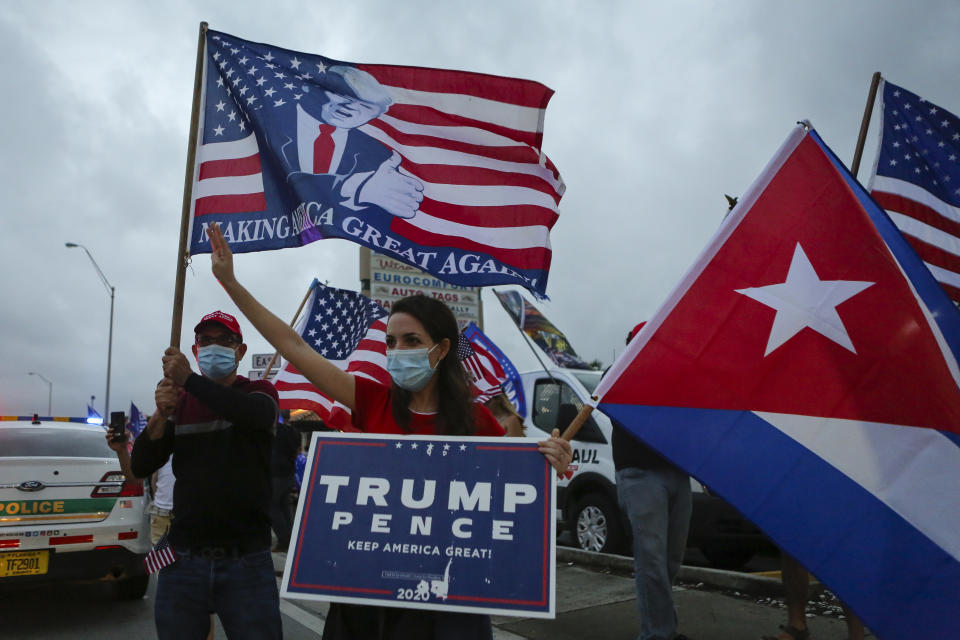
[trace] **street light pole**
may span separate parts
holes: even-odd
[[[52,389],[53,383],[41,374],[36,372],[29,372],[29,375],[33,375],[37,376],[43,380],[48,386],[48,411],[47,415],[52,417]]]
[[[86,253],[107,290],[110,296],[110,315],[108,345],[108,355],[106,385],[105,410],[103,418],[105,422],[109,419],[110,381],[111,373],[112,351],[112,339],[114,308],[115,289],[109,282],[89,251],[84,245],[70,242],[65,243],[66,248],[82,248]]]

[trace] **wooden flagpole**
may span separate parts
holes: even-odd
[[[589,405],[584,405],[580,411],[567,428],[563,432],[561,437],[565,440],[570,441],[574,438],[582,426],[591,414],[594,408]],[[591,397],[596,401],[597,397]]]
[[[301,312],[314,289],[314,286],[309,287],[307,292],[299,306],[293,318],[289,324],[289,326],[293,327],[297,321]],[[273,366],[277,359],[279,352],[275,351],[275,352],[263,374],[263,379],[268,381],[270,372]]]
[[[868,96],[853,160],[851,166],[851,172],[855,178],[857,177],[867,133],[881,76],[880,72],[875,72],[872,77],[871,84],[869,89]]]
[[[183,195],[182,211],[173,306],[170,346],[180,348],[186,269],[188,264],[189,256],[187,249],[187,242],[192,204],[192,190],[199,124],[199,115],[201,99],[205,45],[205,38],[208,27],[207,22],[201,22],[199,31],[193,101]]]

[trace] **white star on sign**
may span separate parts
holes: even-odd
[[[821,280],[817,275],[799,242],[795,249],[785,282],[778,284],[735,290],[776,310],[776,314],[764,355],[769,354],[807,326],[856,354],[855,349],[836,309],[838,305],[874,284],[873,282],[834,280]]]

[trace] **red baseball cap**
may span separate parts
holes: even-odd
[[[203,325],[211,322],[220,324],[228,330],[238,336],[242,339],[242,333],[235,317],[218,310],[204,316],[197,324],[194,328],[194,332],[197,333]]]

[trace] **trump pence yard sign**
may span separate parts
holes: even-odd
[[[282,585],[283,597],[390,606],[534,617],[554,617],[555,473],[538,450],[535,438],[417,437],[314,433]]]

